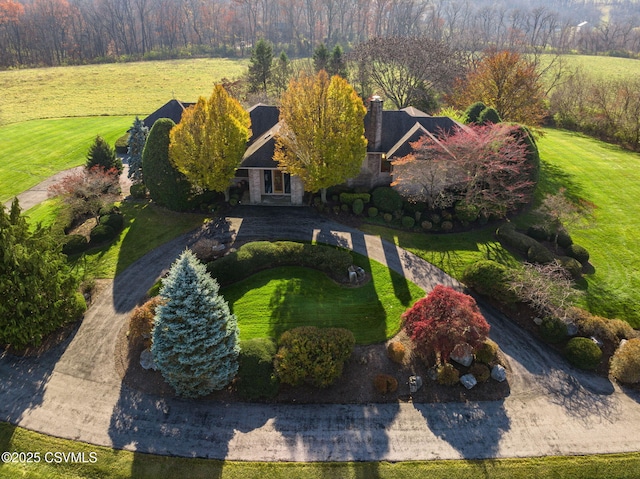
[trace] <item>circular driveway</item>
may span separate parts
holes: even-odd
[[[0,419],[45,434],[106,446],[151,453],[239,460],[281,461],[412,460],[511,457],[640,451],[640,393],[623,391],[608,380],[573,369],[562,358],[498,314],[483,310],[491,326],[491,335],[511,361],[510,395],[502,401],[436,404],[278,405],[239,403],[228,404],[157,397],[126,388],[115,371],[114,350],[117,336],[139,299],[198,233],[192,233],[181,237],[147,254],[122,273],[97,297],[77,332],[66,342],[39,358],[18,358],[5,354],[0,359]],[[240,214],[219,221],[209,232],[225,240],[281,239],[312,240],[345,246],[385,264],[427,290],[440,283],[458,285],[440,270],[403,249],[352,228],[326,220],[303,208],[240,208]]]

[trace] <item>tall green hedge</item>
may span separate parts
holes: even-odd
[[[155,122],[149,133],[142,156],[142,167],[144,182],[152,199],[158,204],[175,211],[184,211],[190,209],[190,204],[192,187],[187,178],[174,167],[169,159],[169,133],[175,124],[171,119],[163,118]]]

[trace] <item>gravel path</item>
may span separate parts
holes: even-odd
[[[607,380],[571,368],[564,360],[498,314],[485,309],[485,314],[492,327],[491,337],[499,343],[513,370],[509,380],[512,393],[503,401],[436,404],[303,405],[299,406],[198,402],[147,395],[124,387],[114,368],[114,341],[133,307],[160,274],[197,235],[189,233],[147,254],[117,277],[97,298],[77,332],[66,342],[40,358],[18,358],[5,354],[0,359],[0,419],[51,435],[112,447],[152,453],[239,460],[306,461],[385,460],[389,461],[591,454],[640,450],[640,394],[622,391]],[[210,233],[224,240],[278,239],[315,240],[347,246],[389,266],[429,291],[438,282],[456,286],[456,281],[409,252],[360,231],[321,218],[304,208],[239,208],[237,214],[218,223]]]

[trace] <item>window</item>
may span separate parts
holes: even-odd
[[[383,173],[390,173],[392,165],[391,164],[387,159],[385,154],[381,154],[380,157],[380,172]]]

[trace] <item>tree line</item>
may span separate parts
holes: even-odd
[[[429,0],[216,0],[0,0],[0,67],[74,64],[123,59],[164,58],[172,56],[203,55],[242,56],[262,37],[292,55],[309,56],[318,43],[348,47],[374,37],[397,36],[427,36],[436,41],[443,41],[460,50],[477,51],[490,47],[498,49],[528,48],[545,49],[551,48],[558,52],[575,51],[592,54],[609,53],[621,55],[637,54],[640,50],[640,26],[636,5],[625,0],[609,5],[606,22],[598,4],[590,1],[565,0],[556,2]]]

